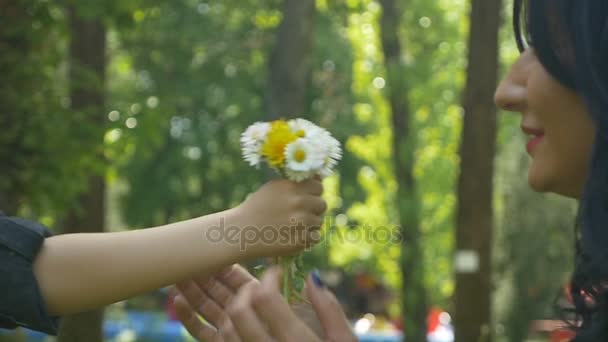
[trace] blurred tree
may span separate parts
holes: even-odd
[[[0,49],[3,53],[0,59],[0,72],[3,76],[0,80],[0,126],[6,132],[0,136],[0,172],[3,176],[0,180],[0,209],[9,215],[15,215],[27,192],[26,186],[27,181],[20,173],[27,162],[27,157],[40,152],[33,146],[27,146],[26,137],[32,124],[27,112],[32,108],[40,104],[36,102],[27,107],[20,97],[24,94],[32,94],[33,83],[45,77],[32,71],[39,69],[35,67],[35,55],[41,47],[42,43],[36,35],[40,33],[24,24],[30,22],[31,17],[38,15],[46,9],[46,7],[29,9],[22,3],[18,2],[0,1],[0,20],[4,23],[0,31]],[[19,60],[28,65],[21,68],[14,68]]]
[[[463,82],[466,46],[461,41],[465,34],[464,7],[460,1],[432,2],[424,0],[408,1],[408,10],[402,12],[403,19],[397,35],[408,48],[401,57],[407,70],[408,96],[413,117],[410,123],[416,141],[414,174],[419,196],[421,243],[424,247],[418,257],[423,260],[425,269],[424,282],[430,303],[447,309],[453,288],[451,261],[454,227],[453,213],[455,206],[454,187],[458,162],[457,154],[462,112],[458,102],[459,89]],[[379,29],[381,7],[378,1],[348,1],[349,14],[345,35],[350,39],[353,58],[352,88],[354,99],[352,113],[354,125],[345,125],[336,129],[351,130],[345,143],[346,155],[357,160],[356,164],[341,163],[340,188],[346,216],[338,215],[334,223],[336,233],[330,251],[332,263],[350,273],[364,269],[391,286],[395,300],[387,310],[391,316],[397,317],[402,297],[409,295],[401,290],[401,277],[399,264],[400,244],[379,238],[383,232],[399,228],[396,194],[397,184],[392,151],[392,118],[387,93],[388,77],[381,47]],[[353,195],[350,186],[355,187],[358,194]]]
[[[100,17],[86,13],[71,5],[68,11],[70,34],[70,98],[71,108],[74,116],[81,116],[89,129],[82,129],[72,132],[71,138],[90,148],[87,155],[96,163],[96,168],[88,176],[88,185],[83,193],[79,194],[78,199],[70,209],[64,222],[63,233],[100,232],[104,231],[105,203],[105,193],[103,144],[105,113],[106,28]],[[63,317],[58,338],[59,341],[103,341],[102,325],[103,309]]]
[[[343,143],[347,142],[348,138],[355,135],[364,135],[374,130],[373,125],[357,120],[357,115],[354,110],[356,99],[353,90],[355,67],[353,42],[346,33],[349,26],[349,18],[351,11],[343,1],[331,1],[327,2],[317,1],[317,10],[315,26],[313,58],[312,83],[308,93],[307,102],[310,107],[311,118],[331,131],[334,136]],[[365,164],[360,157],[350,153],[344,153],[343,158],[338,166],[339,182],[338,190],[340,200],[334,214],[343,214],[356,201],[363,201],[366,193],[356,181],[358,171]]]
[[[491,296],[493,289],[492,282],[491,255],[493,216],[493,181],[497,123],[493,94],[497,83],[498,65],[498,35],[500,24],[501,0],[472,0],[471,7],[467,80],[464,97],[464,120],[460,153],[461,160],[458,187],[458,203],[456,237],[456,266],[455,317],[456,341],[491,341]]]
[[[80,178],[68,175],[76,166],[71,153],[75,147],[66,144],[63,138],[70,127],[65,108],[61,104],[62,88],[60,84],[63,79],[59,66],[63,56],[63,13],[56,4],[45,1],[0,1],[0,50],[0,119],[3,133],[0,137],[0,209],[11,215],[21,214],[33,219],[64,210]]]
[[[402,280],[402,287],[401,291],[405,294],[402,298],[402,316],[404,330],[408,341],[422,342],[426,340],[426,323],[427,303],[424,285],[424,266],[420,243],[419,202],[413,173],[414,167],[415,133],[411,126],[413,121],[408,97],[409,93],[406,78],[407,72],[403,62],[404,52],[400,41],[399,32],[402,9],[397,4],[396,0],[381,0],[382,13],[380,24],[381,40],[387,79],[386,86],[392,121],[392,145],[394,177],[397,181],[396,204],[398,213],[401,238],[401,251],[400,264]]]
[[[314,33],[315,11],[315,0],[283,0],[282,20],[277,32],[277,40],[269,59],[269,78],[267,82],[268,90],[267,94],[268,98],[267,103],[270,118],[309,117],[309,107],[306,103],[306,95],[311,79]]]

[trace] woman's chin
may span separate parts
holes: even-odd
[[[580,197],[580,187],[573,186],[569,186],[569,184],[561,184],[558,182],[553,182],[548,175],[531,168],[528,174],[528,183],[531,189],[536,192],[541,193],[552,193],[563,196],[576,199]]]
[[[551,191],[551,187],[549,186],[550,182],[548,181],[548,177],[538,170],[532,166],[528,172],[528,183],[531,189],[536,192],[542,193]]]

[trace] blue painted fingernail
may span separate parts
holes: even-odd
[[[325,287],[325,285],[320,276],[319,271],[315,269],[311,273],[311,275],[313,282],[317,288],[321,288]]]

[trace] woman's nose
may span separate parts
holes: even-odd
[[[497,88],[494,96],[494,100],[497,106],[501,109],[515,112],[522,111],[525,105],[526,93],[526,89],[524,84],[519,83],[509,74],[502,80]]]
[[[494,98],[496,105],[500,108],[504,110],[517,112],[522,111],[526,103],[527,89],[527,74],[525,66],[525,52],[524,55],[520,56],[519,60],[514,63],[509,71],[497,87]]]

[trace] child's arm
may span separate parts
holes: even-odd
[[[281,241],[285,235],[276,234],[273,241],[263,238],[261,234],[270,227],[289,226],[294,218],[306,226],[305,235],[320,226],[325,204],[320,196],[322,188],[319,182],[313,181],[298,184],[281,180],[268,183],[241,205],[233,209],[191,220],[154,228],[117,233],[73,234],[57,236],[46,239],[34,263],[34,271],[50,314],[63,315],[86,310],[105,305],[198,275],[211,274],[228,265],[254,257],[293,253],[305,247],[305,241]],[[224,235],[219,240],[216,232],[223,226]],[[248,235],[245,244],[238,236]],[[292,229],[289,234],[293,236],[298,232]]]
[[[222,267],[245,258],[246,252],[239,250],[239,245],[224,242],[212,243],[205,238],[205,232],[214,226],[219,226],[222,217],[228,225],[240,225],[236,220],[235,211],[228,211],[156,228],[116,233],[76,234],[61,235],[47,238],[34,264],[34,271],[50,314],[63,315],[90,309],[128,298],[172,283],[177,280],[181,280],[201,271],[213,272]]]

